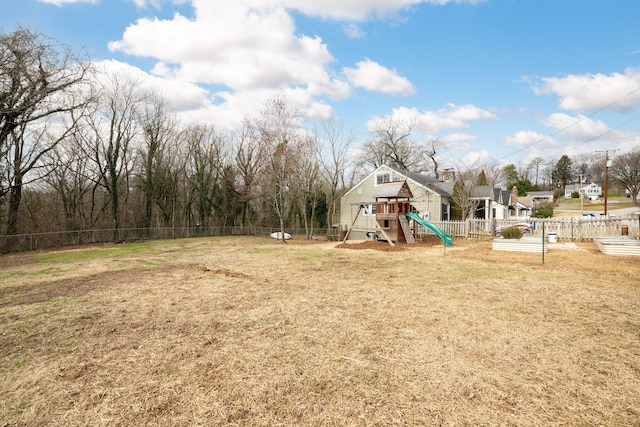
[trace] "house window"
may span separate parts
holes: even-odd
[[[383,228],[388,229],[389,227],[389,220],[384,220],[383,223]]]
[[[362,194],[362,187],[358,187],[357,192],[357,194],[360,194],[358,195]]]
[[[390,173],[378,173],[380,174],[376,174],[376,186],[384,183],[391,182],[391,177]]]
[[[363,216],[375,216],[376,210],[376,205],[368,204],[370,205],[366,205],[366,209],[363,214],[365,215]]]

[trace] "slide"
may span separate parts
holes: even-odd
[[[445,246],[453,246],[453,241],[451,235],[445,233],[439,228],[433,224],[421,218],[418,214],[413,212],[410,212],[405,214],[407,217],[411,218],[421,225],[425,227],[439,237],[444,242]]]

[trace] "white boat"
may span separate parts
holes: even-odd
[[[270,237],[275,239],[282,240],[282,233],[280,232],[274,232],[270,234]],[[284,239],[286,240],[291,239],[291,235],[287,233],[284,233]]]

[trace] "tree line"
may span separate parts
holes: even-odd
[[[315,227],[332,226],[342,194],[360,177],[383,164],[440,177],[441,169],[440,153],[446,146],[440,139],[418,140],[413,134],[416,124],[388,117],[375,123],[361,149],[354,148],[359,135],[339,120],[326,121],[311,129],[297,110],[291,107],[283,96],[267,100],[257,118],[247,118],[232,133],[217,126],[181,122],[170,111],[162,95],[127,75],[106,71],[90,61],[86,55],[30,29],[20,28],[0,38],[0,232],[11,234],[67,230],[171,227],[256,226],[305,228],[310,238]],[[527,166],[454,165],[460,179],[483,185],[515,187],[522,193],[536,189],[558,189],[580,175],[584,182],[601,182],[605,166],[599,154],[572,162],[567,156],[550,162],[538,157]],[[630,191],[636,204],[640,184],[640,149],[615,157],[610,171],[612,180]]]
[[[0,216],[5,234],[100,228],[146,227],[189,227],[273,225],[304,227],[311,236],[314,227],[324,227],[331,222],[341,193],[353,183],[349,149],[356,136],[339,121],[327,122],[313,132],[304,128],[302,116],[281,97],[275,97],[266,102],[258,118],[245,120],[234,132],[223,131],[213,125],[179,123],[158,92],[143,89],[141,84],[126,75],[107,72],[65,46],[29,29],[21,28],[0,38]]]

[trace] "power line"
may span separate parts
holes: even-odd
[[[514,155],[519,153],[555,136],[591,117],[603,111],[616,104],[635,93],[640,91],[640,86],[636,89],[631,91],[623,96],[618,98],[612,102],[589,114],[582,117],[578,120],[540,139],[517,150],[498,159],[499,160],[503,160]],[[585,142],[586,143],[598,138],[603,135],[610,132],[616,128],[614,128]],[[628,122],[624,124],[625,126]]]

